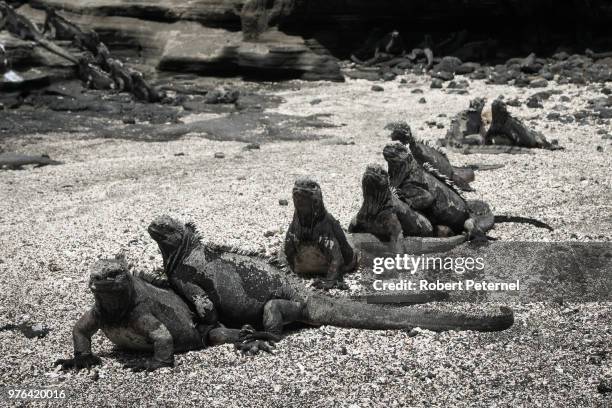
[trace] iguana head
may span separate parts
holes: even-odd
[[[480,114],[484,108],[486,101],[485,99],[480,97],[476,97],[470,101],[469,107],[469,111],[479,112]]]
[[[400,143],[395,143],[391,144],[387,144],[383,150],[383,155],[388,165],[388,171],[392,186],[397,187],[411,171],[414,167],[414,159],[405,146]]]
[[[194,224],[190,223],[184,224],[169,216],[165,215],[155,218],[148,227],[148,233],[157,243],[161,252],[166,273],[171,272],[169,269],[179,257],[186,256],[193,248],[196,242],[199,242],[199,237],[196,231]]]
[[[385,206],[390,198],[390,185],[388,173],[379,164],[370,164],[367,167],[362,178],[362,190],[364,202],[362,209],[369,214],[377,214],[381,208]]]
[[[105,259],[97,261],[92,267],[90,273],[89,287],[93,294],[96,300],[96,311],[102,315],[106,320],[118,320],[130,310],[134,299],[134,288],[131,274],[129,273],[127,264],[123,258],[116,259]]]
[[[90,272],[89,289],[95,294],[109,292],[128,292],[132,284],[131,283],[127,265],[124,259],[104,259],[96,262],[92,267]]]
[[[493,121],[493,122],[498,123],[504,123],[509,117],[509,113],[506,105],[501,99],[497,99],[493,101],[491,108]]]
[[[305,226],[314,224],[321,220],[325,215],[325,209],[321,189],[318,183],[309,177],[300,177],[295,182],[292,192],[293,201],[295,209],[295,212],[299,220],[300,224]]]
[[[412,134],[410,126],[404,121],[398,122],[393,122],[386,125],[385,128],[391,130],[392,132],[390,136],[392,141],[397,141],[405,145],[414,143],[414,138]]]

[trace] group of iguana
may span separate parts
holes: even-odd
[[[131,273],[124,259],[107,259],[95,263],[91,271],[89,286],[95,298],[95,305],[80,318],[73,329],[74,357],[55,362],[65,368],[87,368],[102,362],[91,350],[91,337],[100,329],[116,346],[134,350],[153,350],[153,359],[127,364],[133,370],[150,370],[173,365],[175,352],[232,342],[239,350],[251,354],[273,350],[286,324],[300,323],[309,326],[329,325],[366,329],[408,329],[416,327],[432,330],[465,330],[494,331],[508,329],[513,323],[513,310],[504,307],[495,315],[476,315],[410,308],[406,305],[424,300],[407,300],[400,307],[332,297],[307,289],[296,276],[324,276],[313,286],[324,289],[343,287],[343,275],[357,269],[359,253],[351,244],[339,222],[326,210],[320,185],[310,177],[296,179],[293,189],[294,215],[285,237],[284,252],[289,273],[277,264],[259,255],[204,243],[194,224],[184,224],[168,216],[157,217],[148,227],[148,233],[159,247],[168,288]],[[485,202],[464,199],[449,179],[455,177],[466,181],[474,176],[469,170],[451,166],[446,156],[412,137],[406,124],[392,124],[392,138],[407,142],[410,152],[401,142],[386,145],[383,155],[388,165],[388,172],[378,165],[368,165],[362,180],[364,203],[348,228],[350,233],[367,232],[390,244],[396,252],[401,251],[398,243],[405,236],[444,236],[461,233],[467,238],[484,236],[496,221],[518,221],[551,228],[540,221],[518,217],[495,217]],[[438,171],[432,162],[444,170]]]
[[[0,0],[0,30],[6,29],[12,34],[24,40],[33,41],[55,54],[60,56],[76,64],[79,78],[90,88],[101,90],[113,90],[132,93],[136,99],[147,102],[160,102],[164,96],[146,81],[142,73],[126,66],[119,60],[111,56],[107,47],[100,39],[97,33],[92,30],[84,30],[60,15],[51,7],[46,8],[46,15],[42,33],[35,24],[24,16],[18,13],[6,2]],[[82,51],[82,56],[76,57],[66,50],[52,42],[49,38],[60,41],[70,41]]]
[[[309,326],[329,325],[365,329],[409,329],[417,327],[436,331],[455,330],[500,331],[512,326],[514,319],[512,309],[502,307],[497,314],[469,314],[371,304],[353,300],[334,298],[308,290],[298,280],[282,271],[267,260],[251,254],[243,254],[206,244],[192,223],[184,224],[168,216],[155,218],[148,228],[149,235],[157,242],[162,256],[164,273],[170,287],[166,288],[155,285],[130,272],[124,258],[97,261],[91,269],[89,285],[96,303],[77,322],[73,328],[74,358],[56,360],[56,366],[79,369],[101,364],[101,359],[92,352],[91,338],[100,329],[118,347],[132,350],[153,351],[153,359],[130,362],[126,366],[134,370],[151,370],[173,366],[175,353],[225,343],[233,343],[240,350],[249,354],[273,350],[286,324],[299,323]],[[322,227],[297,232],[305,239],[321,233],[320,241],[329,240],[324,245],[333,256],[342,256],[343,249],[351,260],[347,263],[355,262],[354,252],[348,248],[334,249],[335,245],[344,246],[342,231],[332,217],[317,210],[301,220],[314,226],[319,218]],[[294,268],[300,263],[297,259],[304,250],[298,237],[298,245],[290,263]],[[317,187],[300,179],[298,188],[304,187],[309,191],[316,191]],[[344,258],[337,258],[334,265],[339,269],[348,269]]]
[[[523,153],[530,153],[532,148],[540,148],[550,150],[564,149],[558,145],[556,141],[549,142],[542,133],[530,129],[520,120],[514,117],[509,113],[505,102],[498,98],[491,103],[491,123],[487,130],[482,118],[485,102],[484,98],[476,98],[470,101],[469,108],[457,114],[451,121],[450,127],[444,139],[438,140],[439,144],[450,149],[458,150],[464,154],[475,153],[497,154],[502,153],[518,154]]]

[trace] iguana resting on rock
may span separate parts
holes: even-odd
[[[55,9],[51,7],[46,7],[46,16],[43,28],[43,34],[49,32],[54,39],[57,40],[71,41],[79,48],[90,52],[97,55],[100,42],[98,34],[92,30],[84,31],[75,24],[58,14]]]
[[[194,323],[194,314],[183,300],[173,291],[157,287],[129,273],[125,261],[114,259],[98,261],[92,269],[88,286],[94,295],[95,303],[77,322],[73,329],[74,358],[56,360],[55,365],[61,365],[63,369],[74,368],[79,369],[101,364],[101,359],[92,353],[91,338],[98,330],[102,330],[108,339],[120,348],[139,351],[154,351],[153,359],[134,362],[125,366],[136,371],[145,370],[151,371],[163,367],[173,367],[175,352],[200,349],[208,345],[214,345],[233,342],[243,351],[254,352],[261,350],[270,351],[272,346],[268,341],[279,340],[276,336],[267,333],[255,332],[247,326],[242,329],[229,329],[222,327],[199,325]]]
[[[117,59],[109,58],[108,61],[109,70],[112,78],[115,82],[116,88],[119,92],[125,91],[128,92],[132,92],[134,88],[133,80],[131,73],[129,69],[125,67],[123,63]]]
[[[485,136],[485,144],[490,145],[505,145],[532,148],[540,148],[552,150],[557,150],[562,148],[547,141],[542,133],[528,129],[519,119],[512,117],[508,111],[505,103],[502,100],[498,99],[492,103],[492,122]]]
[[[503,330],[513,325],[513,312],[504,307],[499,315],[470,315],[404,307],[392,308],[317,295],[308,291],[292,280],[290,275],[283,273],[262,259],[219,250],[203,244],[193,224],[183,224],[165,215],[153,220],[148,229],[149,233],[158,244],[162,255],[165,273],[172,287],[186,299],[196,310],[200,321],[212,324],[219,322],[229,327],[239,327],[245,324],[263,328],[268,332],[280,335],[285,325],[297,322],[315,326],[326,325],[366,329],[404,329],[416,327],[437,331],[446,330],[471,330],[488,331]]]
[[[110,52],[107,46],[103,42],[99,42],[96,52],[96,64],[101,67],[104,71],[111,72],[110,64],[110,60],[112,59]]]
[[[424,215],[414,210],[406,203],[393,194],[387,172],[380,165],[368,165],[362,179],[363,203],[358,213],[352,220],[348,229],[350,233],[369,233],[377,237],[380,241],[389,242],[396,253],[402,253],[400,246],[401,237],[410,236],[429,237],[433,236],[433,226]]]
[[[16,13],[14,9],[4,1],[0,1],[0,30],[6,29],[12,34],[23,40],[29,41],[33,41],[51,52],[72,62],[77,64],[77,59],[67,51],[53,43],[47,40],[33,23],[25,17]]]
[[[131,75],[133,86],[133,93],[136,99],[147,102],[153,103],[162,101],[164,95],[152,86],[147,83],[142,73],[137,71],[131,71]]]
[[[78,63],[78,74],[80,79],[84,82],[86,87],[88,88],[100,90],[114,90],[116,86],[115,82],[111,76],[100,68],[94,64],[93,56],[86,51],[85,55],[80,57]]]
[[[22,169],[21,168],[26,165],[35,165],[35,167],[40,167],[48,165],[59,165],[64,163],[59,161],[53,160],[47,155],[35,156],[27,155],[16,153],[0,153],[0,169],[4,168],[16,170]]]
[[[351,54],[351,60],[359,64],[366,65],[373,65],[379,62],[391,59],[391,58],[405,54],[405,46],[401,36],[397,30],[393,30],[378,40],[374,45],[373,49],[367,46],[353,54]],[[374,55],[367,59],[363,59],[362,55],[369,55]]]
[[[321,189],[318,183],[311,179],[305,177],[296,179],[293,189],[294,216],[285,236],[284,249],[288,264],[292,271],[303,276],[321,275],[325,276],[324,280],[315,282],[315,286],[328,289],[338,286],[343,286],[343,274],[352,272],[357,266],[358,257],[348,242],[340,224],[325,208]]]
[[[449,228],[456,234],[466,232],[469,237],[482,238],[487,231],[494,227],[494,222],[512,222],[527,223],[535,226],[552,230],[550,226],[540,221],[529,218],[516,216],[494,216],[486,203],[478,200],[465,200],[455,188],[452,183],[445,183],[443,175],[435,175],[436,169],[430,166],[427,171],[419,165],[413,157],[408,152],[405,146],[400,143],[385,145],[383,155],[388,164],[391,185],[395,188],[399,198],[409,204],[412,208],[423,212],[436,228],[438,236],[445,236],[441,232]]]

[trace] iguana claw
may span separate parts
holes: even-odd
[[[272,333],[263,331],[255,331],[253,327],[249,325],[244,325],[241,329],[238,341],[234,343],[236,349],[247,355],[255,355],[259,353],[259,351],[264,351],[270,353],[274,350],[276,342],[280,341],[280,337]]]
[[[97,365],[101,365],[101,358],[93,354],[85,354],[77,356],[71,359],[59,359],[54,362],[54,366],[60,365],[62,368],[62,370],[73,369],[79,370],[85,368],[89,369],[90,368]]]

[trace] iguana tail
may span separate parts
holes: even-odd
[[[501,145],[467,145],[457,148],[450,148],[463,154],[534,154],[533,149],[529,148],[515,146]]]
[[[501,307],[500,313],[492,315],[484,314],[480,315],[411,308],[413,307],[391,307],[375,304],[369,304],[320,296],[313,296],[307,299],[306,308],[306,323],[314,325],[331,325],[339,327],[379,330],[420,328],[436,331],[457,330],[494,331],[505,330],[513,325],[514,321],[513,311],[506,307]]]
[[[502,216],[498,215],[494,217],[494,221],[497,223],[509,222],[516,223],[523,223],[532,225],[540,228],[544,228],[551,231],[555,230],[551,226],[541,221],[531,218],[519,216]]]
[[[472,164],[456,168],[459,169],[463,169],[463,168],[472,170],[473,171],[486,171],[499,169],[504,167],[506,165],[502,164]]]

